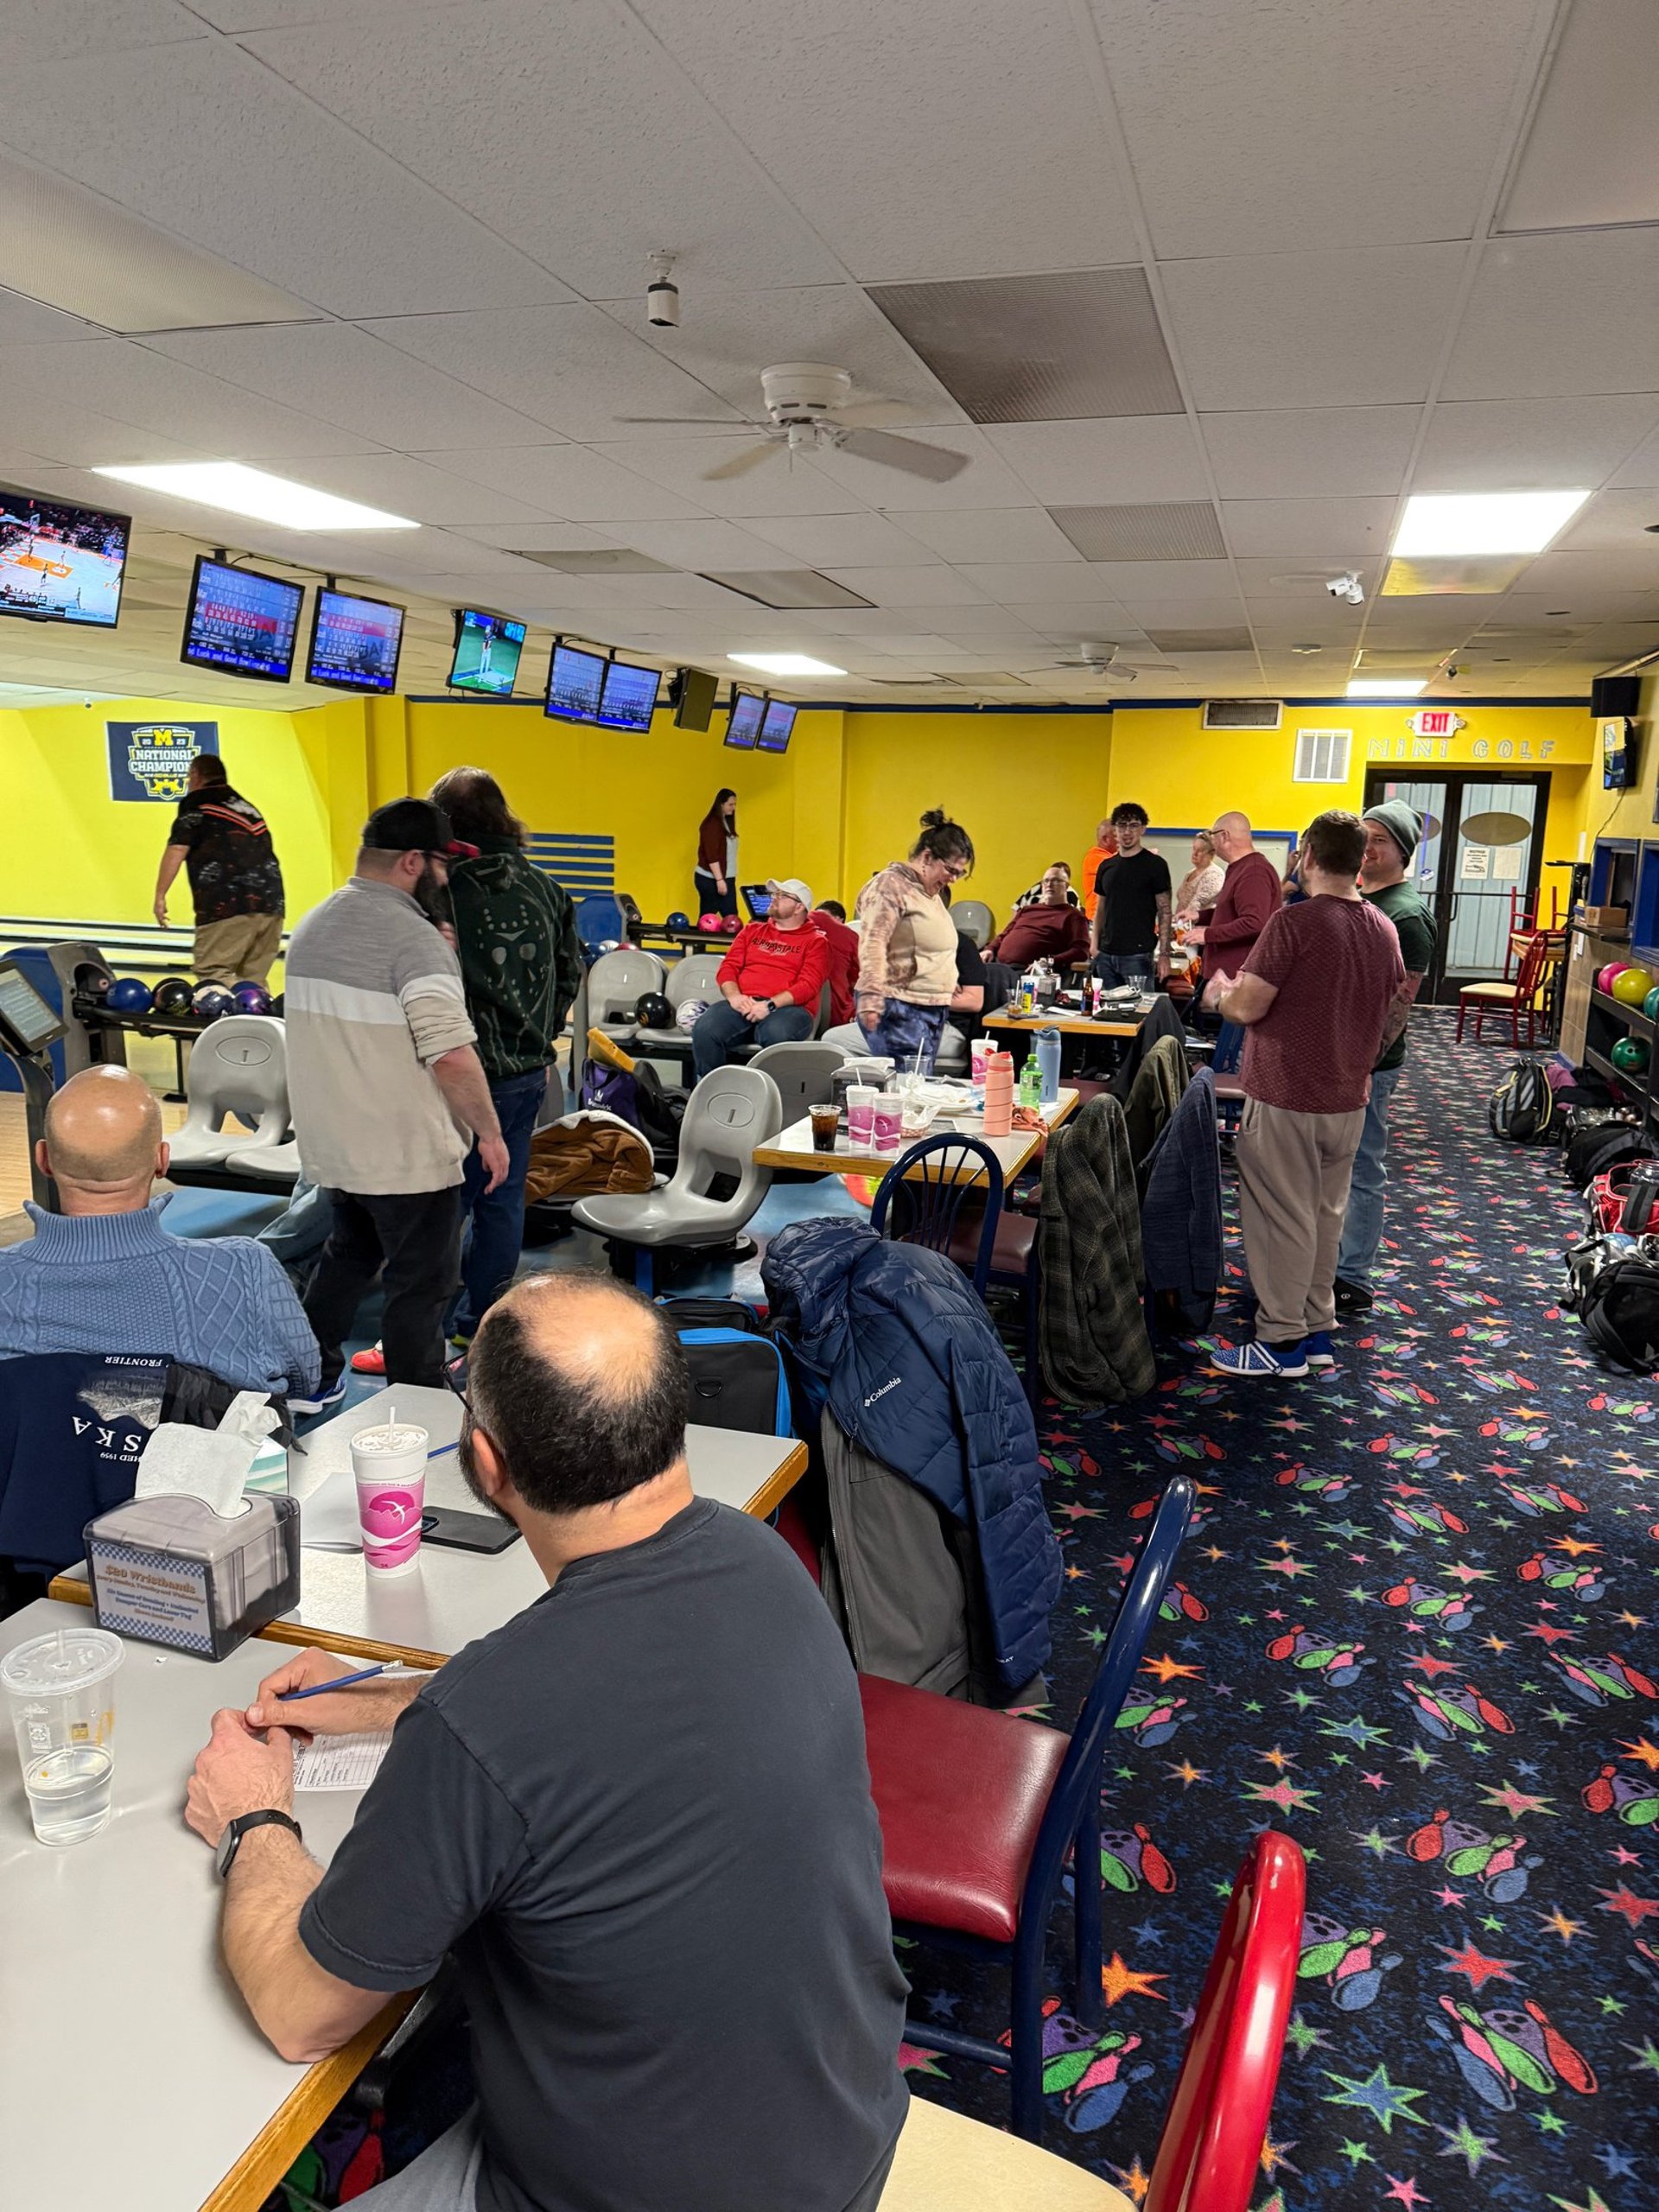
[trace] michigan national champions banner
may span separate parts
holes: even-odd
[[[106,721],[111,796],[113,800],[175,802],[185,795],[189,764],[197,753],[219,751],[219,725],[214,721]]]

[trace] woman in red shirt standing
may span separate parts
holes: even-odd
[[[768,881],[770,903],[766,917],[738,932],[717,974],[722,1002],[709,1007],[698,1020],[692,1033],[695,1077],[698,1080],[725,1063],[734,1047],[752,1041],[762,1046],[804,1039],[812,1034],[828,965],[828,946],[823,935],[809,923],[811,892],[800,879],[774,879]]]
[[[694,871],[694,903],[697,915],[712,912],[725,918],[736,916],[738,848],[735,791],[722,787],[699,826],[697,855]]]

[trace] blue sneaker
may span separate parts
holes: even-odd
[[[317,1391],[309,1396],[290,1396],[288,1401],[290,1415],[308,1416],[326,1411],[339,1405],[346,1395],[346,1378],[343,1371],[333,1382],[321,1386]]]
[[[1211,1353],[1210,1371],[1234,1379],[1294,1379],[1306,1376],[1309,1370],[1305,1340],[1275,1347],[1259,1340],[1252,1340],[1229,1350]]]
[[[1303,1348],[1306,1366],[1311,1370],[1329,1370],[1334,1368],[1336,1362],[1331,1338],[1326,1332],[1309,1332],[1305,1340]]]

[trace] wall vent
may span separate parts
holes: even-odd
[[[1254,699],[1207,699],[1203,704],[1202,728],[1206,730],[1276,730],[1281,726],[1283,706],[1281,702]]]
[[[1293,778],[1296,782],[1342,784],[1347,782],[1352,733],[1345,728],[1303,728],[1298,730]]]

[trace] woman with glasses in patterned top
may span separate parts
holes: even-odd
[[[957,988],[957,934],[942,893],[972,870],[974,845],[964,830],[937,808],[921,817],[920,834],[906,861],[894,861],[868,880],[859,896],[860,963],[855,991],[855,1019],[869,1053],[891,1056],[898,1066],[931,1070],[947,1011]]]

